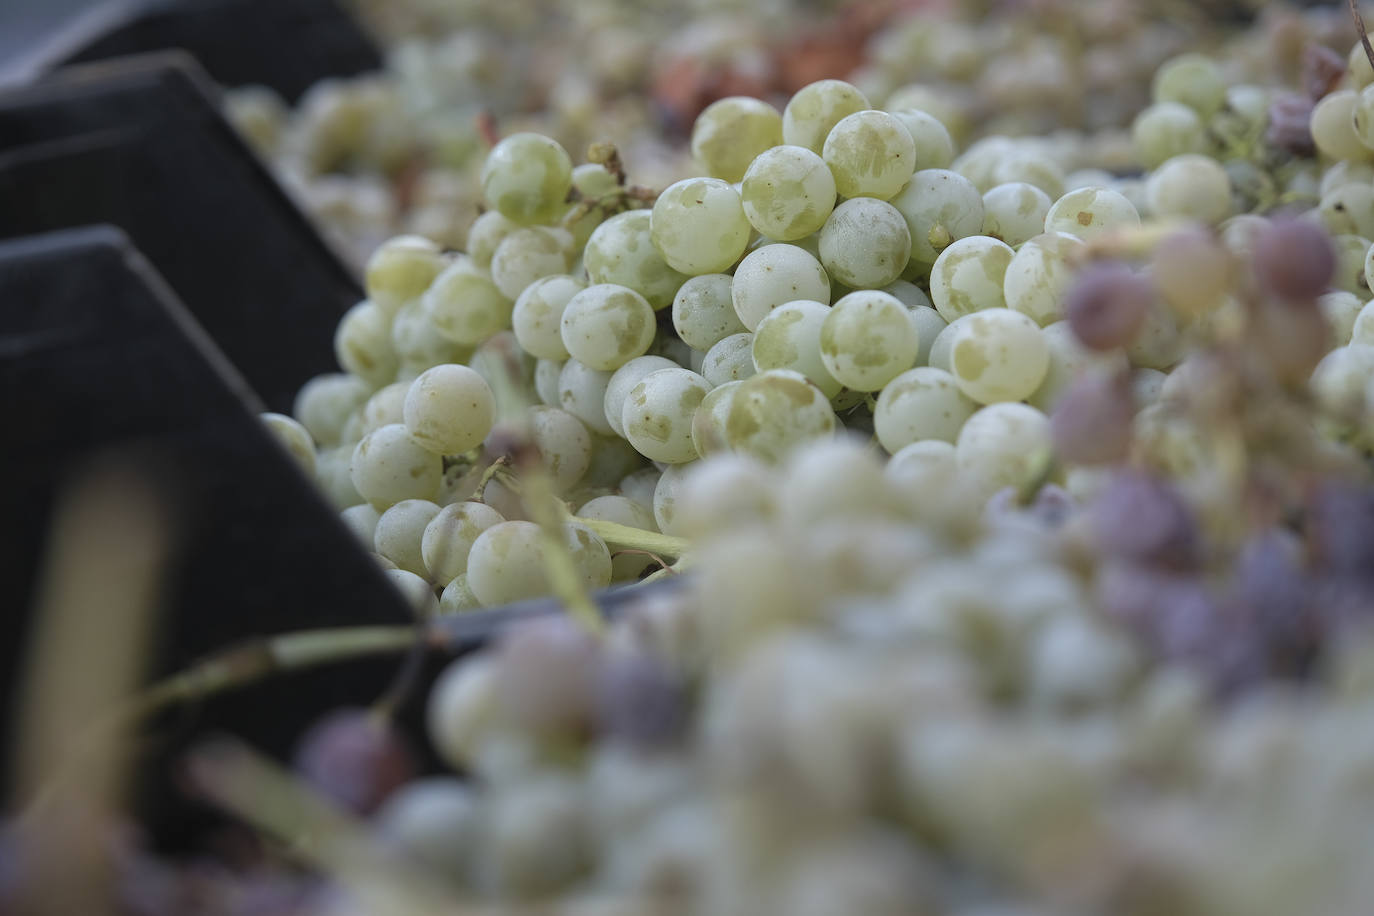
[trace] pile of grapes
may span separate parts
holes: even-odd
[[[390,238],[366,260],[367,299],[344,316],[334,341],[342,372],[311,380],[289,416],[265,417],[410,600],[421,626],[553,593],[569,611],[509,625],[488,648],[453,662],[428,693],[428,740],[455,774],[420,776],[408,736],[382,710],[333,710],[300,741],[293,827],[257,819],[298,854],[271,854],[244,877],[180,872],[125,852],[150,912],[414,913],[701,914],[1037,916],[1356,916],[1374,900],[1374,475],[1374,58],[1330,12],[1280,12],[1204,53],[1181,50],[1159,29],[1138,54],[1169,47],[1126,131],[1111,128],[1110,100],[1079,107],[1074,131],[1049,129],[1072,67],[1130,44],[1128,4],[1102,4],[1082,27],[1104,40],[1055,65],[1040,38],[997,38],[1037,67],[991,66],[977,85],[994,133],[972,142],[949,93],[883,74],[902,46],[931,48],[950,83],[981,72],[980,44],[1000,27],[945,22],[923,33],[917,13],[879,35],[868,81],[816,80],[778,106],[751,96],[725,96],[697,115],[688,144],[697,174],[655,189],[638,182],[615,145],[593,142],[580,165],[556,139],[522,130],[494,139],[477,176],[483,208],[457,252],[417,233]],[[641,591],[610,623],[593,613],[587,596],[616,583]],[[1024,118],[992,118],[1001,97]]]

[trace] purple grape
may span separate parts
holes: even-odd
[[[1064,312],[1073,332],[1086,347],[1098,350],[1109,350],[1129,344],[1142,327],[1155,297],[1155,292],[1150,282],[1122,263],[1104,261],[1089,265],[1078,275],[1066,294]]]
[[[1314,489],[1308,501],[1306,530],[1311,562],[1316,569],[1330,574],[1374,580],[1374,487],[1334,480],[1324,482]]]
[[[606,660],[598,680],[598,717],[604,733],[613,740],[619,740],[631,746],[649,749],[669,745],[681,737],[686,718],[686,691],[681,679],[659,660],[642,652],[616,654]]]
[[[1304,50],[1301,63],[1301,83],[1308,97],[1313,100],[1319,100],[1335,89],[1347,70],[1347,63],[1344,57],[1329,48],[1314,42],[1308,44]]]
[[[1099,550],[1107,557],[1175,569],[1189,568],[1196,563],[1198,552],[1198,532],[1192,513],[1176,490],[1166,482],[1139,471],[1125,470],[1116,473],[1098,495],[1089,511]]]
[[[417,769],[414,755],[408,743],[391,721],[362,708],[342,708],[331,712],[311,726],[299,742],[294,760],[295,768],[314,789],[351,811],[361,814],[371,813],[396,788],[413,777]]]
[[[1255,273],[1262,289],[1269,291],[1286,300],[1306,304],[1327,291],[1336,272],[1336,253],[1327,233],[1319,226],[1307,220],[1279,217],[1257,231],[1253,241],[1252,254]]]
[[[1277,528],[1252,536],[1241,549],[1233,569],[1232,591],[1234,600],[1246,609],[1252,619],[1256,637],[1263,643],[1272,669],[1280,673],[1298,674],[1308,669],[1317,649],[1321,630],[1313,612],[1310,582],[1301,565],[1300,547],[1291,535]]]
[[[1047,528],[1054,529],[1061,527],[1074,515],[1078,508],[1077,501],[1065,490],[1056,484],[1047,484],[1041,488],[1030,508],[1031,514]]]
[[[1314,614],[1323,630],[1333,633],[1354,629],[1367,629],[1370,623],[1374,621],[1374,579],[1366,577],[1336,576],[1328,575],[1314,578],[1311,587],[1311,600]]]
[[[1129,376],[1124,373],[1105,374],[1089,372],[1076,378],[1055,404],[1050,421],[1051,434],[1058,454],[1067,461],[1083,465],[1112,463],[1124,459],[1130,451],[1135,404]]]
[[[597,678],[601,662],[600,648],[595,640],[567,616],[557,615],[522,622],[512,627],[502,639],[497,656],[497,691],[503,710],[518,725],[536,733],[580,736],[591,727],[595,707]]]
[[[1300,156],[1312,156],[1315,152],[1315,145],[1310,128],[1311,115],[1314,107],[1313,101],[1305,96],[1295,93],[1282,93],[1275,96],[1269,106],[1269,121],[1266,134],[1267,143],[1279,149]]]

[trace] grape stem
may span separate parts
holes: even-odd
[[[612,522],[585,518],[578,516],[569,516],[568,521],[584,526],[599,536],[613,550],[634,550],[676,558],[682,557],[687,549],[689,543],[686,539],[649,531]]]
[[[1374,48],[1369,39],[1364,21],[1358,7],[1357,0],[1349,0],[1349,7],[1362,45],[1372,68],[1374,68]]]

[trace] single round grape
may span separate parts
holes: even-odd
[[[770,462],[779,461],[802,443],[832,435],[837,421],[833,410],[822,392],[798,373],[786,370],[769,370],[750,377],[735,391],[726,425],[726,438],[730,448]]]
[[[1225,170],[1214,160],[1202,155],[1187,154],[1173,157],[1149,175],[1146,181],[1146,197],[1151,210],[1156,217],[1179,217],[1196,220],[1208,224],[1217,224],[1232,214],[1233,205],[1230,179]]]
[[[1330,235],[1353,234],[1367,236],[1374,235],[1374,187],[1367,184],[1346,184],[1323,195],[1319,203],[1317,213]]]
[[[713,178],[689,178],[672,184],[658,195],[651,212],[650,235],[653,244],[669,266],[688,275],[725,272],[744,254],[752,229],[745,216],[739,192],[727,182]]]
[[[740,191],[745,214],[751,225],[766,237],[782,241],[796,241],[819,231],[834,208],[837,192],[835,179],[825,161],[815,152],[800,146],[779,146],[759,154],[753,161],[744,175]]]
[[[958,327],[968,316],[963,316],[951,322],[938,332],[928,352],[927,365],[949,372],[951,368],[951,358],[953,342]]]
[[[536,524],[525,521],[502,521],[480,532],[469,550],[466,575],[469,587],[484,607],[492,607],[545,595],[549,590],[546,569],[546,549],[541,528]]]
[[[527,411],[532,438],[542,457],[544,466],[552,478],[556,492],[566,492],[583,477],[591,463],[591,437],[583,423],[571,414],[559,408],[536,405]]]
[[[477,217],[468,233],[467,254],[478,267],[489,267],[496,249],[505,237],[520,227],[518,223],[512,221],[496,210],[490,210]]]
[[[758,99],[742,96],[732,96],[717,100],[705,108],[694,122],[690,143],[691,154],[710,176],[729,182],[740,182],[755,157],[782,143],[782,117],[773,106]]]
[[[1016,151],[1018,147],[1015,141],[1008,137],[995,134],[981,138],[969,146],[955,159],[950,168],[972,182],[981,194],[998,183],[994,174],[999,162]]]
[[[1077,337],[1068,321],[1064,320],[1050,324],[1041,329],[1049,354],[1049,365],[1044,379],[1039,387],[1027,400],[1030,405],[1045,412],[1051,411],[1064,390],[1073,380],[1086,371],[1111,372],[1129,368],[1123,351],[1119,349],[1100,351],[1087,348]]]
[[[885,107],[890,111],[914,109],[927,113],[941,122],[948,130],[956,142],[964,143],[972,129],[966,101],[959,93],[956,87],[913,83],[896,88],[887,96]]]
[[[360,411],[361,429],[358,438],[385,425],[404,422],[404,402],[411,383],[407,382],[396,382],[380,389],[371,395]]]
[[[1168,236],[1157,245],[1151,257],[1150,272],[1154,285],[1160,294],[1180,315],[1191,318],[1209,313],[1220,307],[1235,286],[1235,261],[1214,233],[1199,229],[1183,229]]]
[[[1153,169],[1174,156],[1189,153],[1206,153],[1210,145],[1205,125],[1200,115],[1190,107],[1175,101],[1162,101],[1148,106],[1135,117],[1131,127],[1133,146],[1143,165],[1148,169]]]
[[[442,880],[452,880],[465,873],[480,846],[481,830],[481,809],[478,794],[462,781],[452,777],[433,776],[414,780],[400,787],[390,795],[375,815],[376,828],[387,847],[398,850],[407,862],[415,862]]]
[[[1263,228],[1256,231],[1253,242],[1252,264],[1261,288],[1293,301],[1307,301],[1325,292],[1331,285],[1336,269],[1336,253],[1328,236],[1321,228],[1305,220],[1289,219],[1275,219]]]
[[[1199,53],[1185,53],[1172,58],[1159,66],[1154,75],[1150,93],[1155,102],[1171,101],[1187,105],[1204,117],[1210,117],[1219,112],[1225,102],[1227,83],[1219,66],[1209,58]]]
[[[904,372],[889,382],[879,394],[874,411],[874,431],[880,444],[891,454],[895,454],[909,444],[923,440],[936,439],[953,443],[964,423],[980,406],[961,391],[955,378],[946,371],[929,367],[918,367]]]
[[[615,434],[615,430],[607,421],[604,410],[606,394],[613,373],[592,369],[575,359],[570,359],[563,364],[558,383],[558,406],[583,422],[594,433],[605,436]]]
[[[1150,282],[1119,262],[1096,262],[1083,269],[1068,290],[1064,307],[1065,316],[1078,339],[1093,350],[1108,350],[1128,345],[1140,331],[1155,295]]]
[[[409,608],[413,616],[419,620],[426,620],[436,615],[439,611],[439,604],[432,585],[419,575],[408,570],[397,568],[393,564],[383,569],[384,577],[399,591],[404,602]],[[384,563],[391,564],[391,560],[374,553]]]
[[[1336,291],[1320,296],[1317,304],[1331,327],[1334,346],[1342,346],[1352,342],[1355,323],[1365,303],[1354,294],[1342,291]]]
[[[1332,240],[1336,256],[1336,268],[1332,282],[1332,288],[1362,296],[1368,295],[1370,291],[1365,282],[1365,266],[1371,244],[1370,240],[1362,236],[1352,235],[1337,235]]]
[[[292,457],[309,476],[314,474],[316,462],[315,444],[310,434],[303,425],[291,417],[283,414],[268,412],[260,415],[260,419],[271,433],[275,439]]]
[[[484,197],[489,204],[511,221],[523,225],[552,222],[562,213],[572,182],[572,163],[566,151],[554,140],[535,133],[515,133],[503,139],[488,153],[481,172],[481,184]]]
[[[1021,400],[1031,395],[1043,381],[1049,365],[1048,346],[1035,322],[1020,312],[1002,308],[982,310],[968,318],[955,332],[951,353],[951,372],[963,393],[982,404]]]
[[[561,274],[541,278],[529,284],[516,299],[512,313],[512,329],[522,350],[539,359],[564,360],[570,356],[561,339],[561,319],[564,308],[572,297],[586,288],[586,284],[572,276]]]
[[[846,116],[838,122],[825,138],[822,154],[834,177],[839,195],[849,198],[864,196],[886,200],[896,195],[912,176],[915,168],[915,145],[910,133],[900,121],[888,113],[874,110],[864,110]]]
[[[1130,449],[1135,409],[1135,398],[1128,374],[1087,372],[1074,380],[1057,400],[1049,422],[1057,454],[1066,461],[1078,464],[1102,464],[1119,462],[1126,458]]]
[[[369,258],[364,271],[364,286],[369,299],[384,311],[393,315],[405,303],[421,295],[446,264],[438,245],[428,239],[413,235],[404,235],[391,238],[378,247]]]
[[[365,502],[364,498],[358,491],[352,480],[351,469],[351,457],[355,447],[346,443],[339,446],[323,449],[317,453],[315,476],[315,482],[332,506],[339,510]]]
[[[819,388],[829,398],[835,397],[844,386],[829,372],[821,352],[822,327],[832,307],[819,302],[808,300],[798,300],[785,303],[767,314],[753,335],[751,350],[755,370],[788,369],[800,373]]]
[[[1319,152],[1335,160],[1365,161],[1370,159],[1374,153],[1362,143],[1355,125],[1355,115],[1362,95],[1352,90],[1342,89],[1327,94],[1312,108],[1309,124],[1312,139]]]
[[[656,523],[662,533],[680,537],[683,533],[677,510],[683,484],[689,471],[695,467],[694,463],[669,465],[656,480],[651,498],[651,505]]]
[[[340,513],[340,518],[346,528],[357,537],[362,544],[368,547],[373,547],[376,525],[381,516],[377,510],[369,504],[364,503],[345,508]]]
[[[313,441],[321,446],[340,445],[343,428],[350,414],[361,408],[372,392],[362,379],[348,373],[328,373],[313,377],[298,391],[291,412],[309,433]]]
[[[573,522],[562,525],[562,537],[584,590],[593,591],[607,587],[612,581],[613,570],[610,552],[603,539],[584,525]]]
[[[1005,307],[1003,288],[1007,269],[1014,255],[1013,249],[1003,242],[986,236],[970,236],[950,244],[938,257],[932,269],[930,281],[931,298],[940,315],[948,322],[983,309]]]
[[[998,403],[981,408],[965,422],[955,443],[957,463],[962,479],[970,481],[985,497],[1005,487],[1021,488],[1028,485],[1042,473],[1052,449],[1048,418],[1036,409],[1020,403]]]
[[[731,297],[737,318],[747,330],[754,331],[769,312],[783,303],[801,299],[829,302],[831,290],[830,279],[819,261],[804,249],[793,245],[775,244],[759,248],[745,257],[736,270],[731,286]]]
[[[345,810],[358,814],[370,814],[395,790],[414,777],[417,766],[414,754],[401,731],[387,718],[373,715],[366,709],[344,707],[334,710],[312,725],[302,736],[293,755],[294,768],[311,788]]]
[[[920,349],[919,333],[905,306],[893,296],[876,290],[853,292],[840,299],[824,316],[820,331],[820,357],[829,373],[841,384],[855,391],[876,392],[900,374],[913,367]],[[756,334],[755,350],[757,354],[759,340]]]
[[[559,385],[563,362],[541,358],[537,361],[534,377],[534,382],[537,396],[544,405],[557,407],[561,405],[561,396]]]
[[[703,360],[700,374],[714,387],[730,381],[739,381],[754,375],[756,370],[754,365],[752,352],[753,334],[746,332],[726,336],[710,349]]]
[[[741,385],[742,381],[730,381],[713,388],[702,401],[693,417],[691,434],[694,447],[699,455],[703,457],[727,450],[726,425],[734,391]]]
[[[658,369],[647,375],[630,391],[623,406],[622,423],[626,437],[636,450],[652,460],[677,464],[695,460],[698,456],[691,437],[692,417],[712,385],[705,378],[684,368]]]
[[[441,365],[425,371],[408,387],[404,403],[404,424],[418,443],[440,455],[460,454],[480,444],[491,430],[495,414],[495,398],[486,381],[470,367],[459,365]]]
[[[352,307],[339,322],[334,339],[334,352],[339,365],[375,388],[393,381],[398,365],[398,360],[391,343],[390,331],[391,319],[385,311],[371,301],[364,301]]]
[[[695,350],[706,351],[725,336],[747,330],[740,320],[734,306],[732,295],[732,276],[725,274],[706,274],[689,279],[678,291],[673,302],[671,316],[674,328],[682,340]]]
[[[497,706],[496,661],[492,654],[473,654],[458,659],[447,666],[436,680],[429,694],[426,710],[426,730],[431,742],[441,758],[455,769],[464,770],[472,765],[483,742],[498,727],[499,717]]]
[[[931,168],[914,173],[907,185],[891,202],[907,224],[911,242],[910,257],[917,261],[931,264],[950,243],[980,233],[984,219],[983,195],[971,181],[956,172],[941,168]]]
[[[441,364],[466,362],[472,355],[472,347],[453,342],[440,334],[424,305],[423,299],[412,299],[403,305],[393,318],[391,330],[392,345],[399,361],[398,379],[411,379],[425,370]]]
[[[894,296],[906,306],[913,311],[920,307],[931,308],[932,304],[928,295],[918,285],[903,279],[899,279],[881,288],[881,291]]]
[[[496,510],[480,502],[464,501],[445,506],[434,515],[423,530],[419,547],[424,570],[433,581],[446,585],[467,572],[469,551],[478,536],[487,529],[506,520]]]
[[[911,252],[911,238],[906,221],[898,210],[890,204],[873,198],[862,197],[845,201],[831,213],[820,233],[820,261],[831,278],[853,288],[878,288],[897,279],[901,275]]]
[[[427,500],[407,499],[396,503],[382,512],[375,528],[373,542],[376,552],[389,560],[399,568],[423,577],[429,572],[422,556],[421,543],[426,527],[440,511],[440,506]]]
[[[854,86],[841,80],[825,79],[807,85],[793,95],[784,109],[782,126],[783,144],[804,147],[818,154],[822,152],[824,141],[837,123],[848,115],[871,108],[866,97]]]
[[[1053,201],[1043,190],[1024,182],[1011,182],[997,185],[983,195],[984,217],[981,234],[998,239],[1015,248],[1032,238],[1042,234],[1045,220]]]
[[[489,268],[492,281],[505,298],[516,300],[531,283],[542,278],[563,274],[570,268],[565,240],[546,227],[539,226],[518,229],[507,235],[498,246],[492,257]]]
[[[349,466],[351,479],[359,494],[379,511],[404,499],[432,499],[437,492],[442,474],[442,458],[419,443],[403,424],[389,424],[367,434],[353,450]]]
[[[1114,229],[1128,229],[1140,226],[1139,213],[1133,204],[1120,193],[1106,188],[1090,187],[1067,192],[1055,202],[1046,218],[1045,233],[1065,232],[1086,239]],[[1229,209],[1229,190],[1226,204]]]
[[[929,365],[930,355],[935,341],[948,325],[940,314],[931,306],[922,305],[911,308],[910,317],[916,329],[919,341],[919,346],[915,366]]]
[[[435,328],[446,338],[460,344],[476,346],[510,325],[513,302],[499,290],[486,272],[469,262],[460,261],[443,270],[421,300]]]
[[[647,375],[660,369],[680,368],[677,363],[664,357],[649,355],[635,358],[616,370],[607,383],[602,405],[603,414],[607,423],[616,435],[624,437],[624,428],[621,420],[625,402],[631,390]]]
[[[1064,172],[1053,159],[1032,150],[1021,150],[1001,158],[992,172],[993,185],[982,189],[985,194],[996,186],[1004,184],[1027,184],[1040,190],[1052,200],[1064,195]]]
[[[950,442],[940,439],[927,438],[912,442],[894,453],[884,468],[884,477],[903,499],[903,503],[918,511],[939,502],[941,496],[955,490],[958,471],[955,446]]]
[[[915,154],[914,171],[929,169],[947,169],[954,158],[955,148],[949,131],[939,119],[929,113],[915,108],[889,109],[889,113],[904,125],[912,137]]]
[[[613,371],[648,350],[656,330],[654,310],[643,296],[629,288],[612,284],[595,284],[577,293],[565,305],[560,321],[560,332],[564,346],[572,357],[592,368],[602,371]]]
[[[1374,308],[1371,304],[1374,300],[1365,303],[1358,314],[1352,328],[1350,344],[1374,346]]]
[[[687,276],[670,267],[651,241],[651,213],[647,210],[631,210],[608,218],[592,233],[583,252],[583,262],[590,282],[615,284],[633,289],[645,298],[656,311],[669,307]]]
[[[1003,289],[1006,306],[1027,315],[1043,326],[1053,323],[1062,317],[1065,295],[1074,274],[1071,262],[1084,243],[1075,236],[1061,233],[1045,233],[1027,240],[1015,253],[1008,265],[1004,277]]]
[[[1361,418],[1367,406],[1367,390],[1369,379],[1374,377],[1374,347],[1358,344],[1336,347],[1324,357],[1313,372],[1309,386],[1320,408],[1335,419]]]
[[[579,518],[610,522],[657,533],[658,528],[650,509],[630,498],[619,495],[607,495],[594,498],[579,508],[576,513]],[[633,553],[621,553],[611,557],[611,581],[616,582],[634,581],[656,564],[652,558]]]

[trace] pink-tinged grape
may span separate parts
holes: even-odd
[[[1252,245],[1254,271],[1262,289],[1273,293],[1285,299],[1306,302],[1326,292],[1334,279],[1336,267],[1336,253],[1328,235],[1320,226],[1308,220],[1294,219],[1277,219],[1255,232]]]
[[[495,689],[497,702],[507,718],[519,727],[540,735],[577,735],[591,725],[595,709],[597,681],[602,659],[599,643],[569,617],[558,615],[517,623],[502,637],[496,656]]]
[[[603,733],[609,740],[640,749],[653,749],[672,744],[682,736],[688,713],[686,685],[662,660],[640,651],[612,653],[604,662],[597,677],[596,698],[597,719]]]
[[[1106,556],[1165,567],[1186,568],[1195,562],[1198,552],[1198,530],[1191,511],[1174,487],[1165,481],[1138,471],[1123,470],[1116,473],[1097,496],[1090,509],[1093,528],[1099,550]]]
[[[1129,453],[1135,409],[1135,400],[1129,374],[1123,373],[1087,372],[1077,378],[1060,396],[1050,417],[1051,432],[1056,450],[1063,460],[1077,464],[1106,464],[1124,459]]]
[[[1110,350],[1130,343],[1142,327],[1155,296],[1149,281],[1137,275],[1126,266],[1116,262],[1102,262],[1086,267],[1067,291],[1065,303],[1065,314],[1075,335],[1088,347],[1099,350]]]
[[[295,768],[314,789],[334,802],[357,814],[368,814],[377,808],[391,792],[412,778],[416,772],[415,758],[406,741],[392,722],[365,709],[343,708],[329,713],[309,728],[299,742],[294,758]]]

